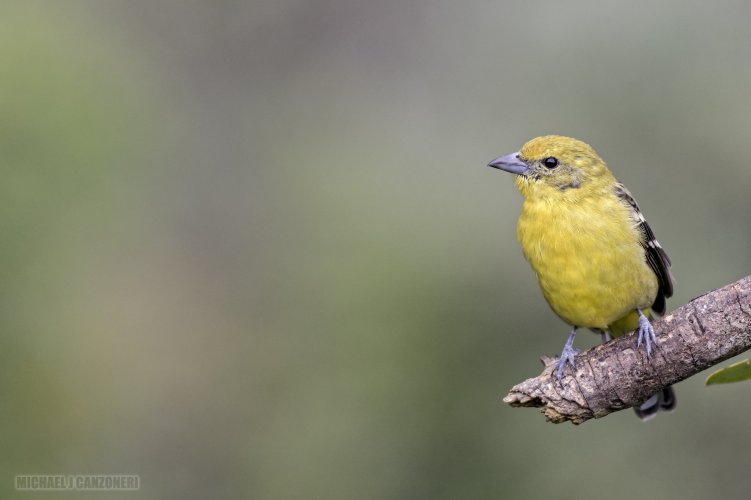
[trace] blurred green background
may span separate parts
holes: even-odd
[[[703,388],[703,374],[678,385],[679,411],[643,424],[628,410],[581,426],[547,424],[535,410],[509,408],[500,401],[512,384],[540,372],[539,355],[559,353],[569,329],[547,308],[515,239],[515,224],[522,200],[510,177],[485,167],[487,162],[538,135],[558,132],[591,142],[636,197],[673,262],[677,286],[669,308],[751,273],[751,33],[748,29],[751,6],[740,2],[554,2],[277,0],[273,1],[94,1],[4,2],[0,9],[0,224],[1,426],[4,497],[46,498],[50,495],[13,492],[13,475],[27,473],[133,473],[142,476],[140,493],[112,493],[104,498],[401,499],[497,498],[628,499],[647,494],[659,499],[745,498],[749,490],[751,383]],[[596,335],[581,334],[578,346],[595,345]]]

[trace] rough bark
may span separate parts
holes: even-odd
[[[643,345],[637,349],[635,335],[631,333],[576,355],[576,368],[567,367],[561,380],[557,381],[553,373],[554,358],[541,358],[545,367],[542,373],[513,387],[503,401],[512,406],[538,407],[550,422],[557,423],[568,421],[578,425],[590,419],[603,417],[613,412],[638,405],[663,388],[687,378],[705,369],[751,348],[751,275],[736,282],[698,297],[653,323],[657,339],[657,346],[648,359]]]

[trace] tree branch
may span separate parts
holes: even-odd
[[[538,407],[550,422],[557,423],[568,421],[578,425],[592,418],[601,418],[613,412],[640,404],[666,386],[676,383],[751,348],[751,275],[736,282],[698,297],[653,323],[657,338],[656,347],[649,359],[644,348],[636,349],[636,336],[632,333],[582,352],[576,356],[576,369],[567,368],[561,381],[557,381],[553,373],[555,358],[543,357],[544,370],[541,374],[514,386],[503,401],[512,406]]]

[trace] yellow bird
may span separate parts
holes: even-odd
[[[608,333],[616,337],[638,328],[637,348],[644,344],[649,357],[656,336],[648,318],[651,313],[664,314],[666,301],[673,293],[669,258],[658,242],[630,192],[617,181],[599,155],[587,143],[568,137],[552,135],[531,139],[519,151],[492,160],[489,166],[516,174],[515,183],[525,199],[518,222],[517,233],[524,254],[536,274],[544,296],[553,311],[564,321],[573,326],[556,366],[556,376],[560,380],[568,363],[574,366],[577,350],[572,347],[578,327],[586,327],[598,332],[607,340]],[[669,386],[634,409],[644,421],[660,411],[675,407],[675,395]]]

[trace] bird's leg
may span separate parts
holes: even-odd
[[[638,317],[638,330],[639,332],[637,344],[637,348],[641,346],[642,342],[644,342],[646,346],[647,356],[650,356],[651,352],[651,343],[656,343],[656,337],[652,326],[648,318],[644,315],[640,309],[637,309]]]
[[[574,357],[580,350],[573,348],[573,344],[576,333],[577,327],[574,326],[565,344],[560,357],[555,366],[557,379],[560,380],[566,365],[566,363],[570,363],[575,368],[575,364]]]
[[[605,343],[611,340],[612,340],[612,338],[609,333],[609,332],[603,329],[595,328],[592,329],[592,331],[600,335],[602,343]]]

